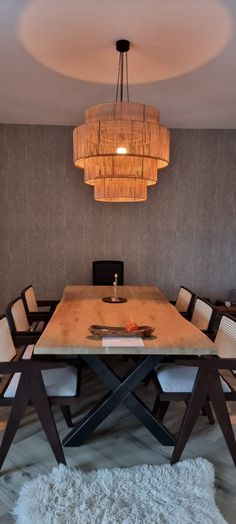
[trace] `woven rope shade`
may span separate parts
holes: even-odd
[[[108,156],[92,158],[86,159],[84,163],[84,180],[86,184],[94,185],[96,180],[99,180],[105,178],[116,179],[114,178],[123,179],[123,184],[128,179],[145,180],[147,185],[154,185],[157,181],[157,163],[155,159],[129,156],[125,154],[124,155]]]
[[[112,177],[100,179],[95,181],[94,186],[94,196],[95,200],[103,202],[139,202],[147,200],[147,184],[145,180],[139,179],[127,179],[111,178]]]
[[[85,114],[85,123],[75,128],[73,132],[73,160],[75,166],[84,170],[84,183],[94,186],[94,196],[95,200],[107,202],[132,202],[143,201],[147,199],[147,186],[156,184],[158,170],[166,167],[169,163],[170,138],[168,129],[160,126],[160,118],[159,111],[153,107],[129,101],[128,70],[127,52],[130,48],[130,42],[124,39],[116,41],[116,49],[119,53],[118,75],[115,102],[96,105],[88,108]]]
[[[73,134],[73,158],[75,166],[84,170],[84,182],[90,185],[96,185],[95,200],[100,194],[101,187],[107,188],[103,197],[98,200],[111,201],[111,192],[120,189],[112,201],[121,201],[122,194],[127,195],[134,193],[133,201],[144,201],[144,184],[138,184],[138,181],[146,181],[145,186],[155,184],[157,180],[157,171],[167,166],[169,162],[169,130],[159,125],[159,113],[155,108],[141,104],[121,101],[114,103],[96,105],[87,110],[85,116],[85,123],[75,128]],[[96,184],[101,179],[118,179],[117,184]],[[132,196],[126,199],[124,195],[125,201],[132,201]],[[128,181],[133,181],[129,186],[125,187]]]

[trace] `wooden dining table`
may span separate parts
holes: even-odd
[[[122,402],[163,445],[174,446],[176,442],[175,438],[164,425],[161,421],[154,417],[151,411],[133,391],[166,357],[174,357],[178,356],[187,357],[191,355],[199,356],[216,355],[217,351],[212,341],[196,327],[186,320],[156,287],[146,286],[123,286],[118,288],[118,295],[128,300],[122,303],[108,303],[103,301],[104,297],[112,296],[114,288],[107,286],[65,286],[62,298],[46,328],[36,344],[34,351],[35,357],[50,356],[65,358],[78,356],[91,368],[107,387],[108,392],[86,416],[83,420],[78,422],[63,440],[63,446],[79,446],[86,440],[94,429]],[[117,345],[113,346],[113,341],[92,335],[89,329],[91,325],[117,326],[124,327],[128,321],[133,321],[139,326],[149,326],[153,328],[152,336],[143,339],[142,346],[135,337],[133,344],[130,338],[118,339]],[[106,357],[113,355],[129,355],[134,360],[132,369],[127,372],[123,377],[117,375]]]

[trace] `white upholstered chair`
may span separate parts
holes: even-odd
[[[181,286],[178,293],[177,298],[175,302],[171,302],[177,309],[182,315],[188,319],[191,317],[194,301],[196,296],[192,291],[187,288],[183,286]]]
[[[197,372],[197,367],[190,367],[167,363],[159,366],[156,375],[156,380],[154,382],[157,392],[157,394],[154,406],[153,411],[159,418],[163,419],[171,401],[177,401],[179,400],[187,402],[190,397]],[[224,358],[236,358],[236,319],[223,314],[221,318],[214,340],[214,343],[217,348],[219,357]],[[230,393],[229,385],[222,379],[223,388],[225,393]],[[206,410],[210,422],[213,423],[212,413],[207,405]],[[208,308],[204,310],[207,314],[209,325],[212,318]],[[206,325],[203,318],[203,324],[205,328]],[[199,323],[199,319],[196,314],[195,319],[198,318]],[[203,314],[203,310],[201,310],[201,315]]]
[[[30,324],[37,322],[44,321],[45,325],[50,319],[59,301],[57,300],[37,300],[35,294],[32,284],[24,288],[21,294],[21,297],[23,301],[27,317]]]
[[[54,398],[56,404],[63,405],[67,405],[70,396],[72,400],[78,396],[79,387],[78,380],[78,372],[77,367],[65,365],[63,368],[43,372],[43,378],[47,393],[49,396]],[[22,360],[29,360],[33,357],[34,344],[32,344],[32,337],[36,334],[19,328],[27,328],[27,324],[26,324],[22,309],[14,308],[14,305],[19,306],[20,299],[13,304],[12,313],[15,323],[18,329],[18,334],[22,333],[22,339],[17,339],[22,342],[24,339],[24,344],[20,344],[21,348],[18,352],[18,354]],[[17,348],[20,345],[15,346],[10,329],[10,324],[5,315],[0,319],[0,362],[6,361],[10,361],[17,356]],[[14,374],[4,394],[4,397],[9,398],[15,397],[14,396],[19,379],[19,374]],[[18,312],[22,313],[22,317],[18,316]],[[71,420],[68,425],[72,425]],[[29,334],[29,340],[26,338]],[[64,410],[62,410],[64,416],[65,414]],[[28,340],[31,343],[27,344]]]
[[[212,303],[211,304],[208,300],[197,297],[194,302],[192,314],[190,319],[191,323],[195,325],[198,329],[205,333],[212,340],[214,340],[219,322],[219,314],[217,310]]]
[[[27,346],[26,352],[27,356],[31,350],[31,356],[33,351],[34,345],[42,334],[42,332],[33,329],[29,324],[25,311],[22,299],[21,298],[17,298],[8,305],[7,310],[7,316],[13,341],[16,347]],[[68,425],[72,426],[71,414],[68,406],[62,403],[61,408],[63,415],[66,420]],[[77,367],[72,367],[70,365],[68,369],[73,369],[73,374],[76,372],[77,374],[77,383],[79,388],[80,378],[80,365],[77,361]],[[68,377],[67,383],[69,386],[69,381],[70,377]],[[61,379],[61,385],[63,382]],[[78,388],[77,394],[79,390]],[[58,374],[59,377],[59,371]]]
[[[191,318],[191,323],[193,323],[196,327],[202,331],[207,332],[211,332],[214,328],[213,329],[214,318],[216,314],[216,312],[213,305],[206,300],[201,298],[197,297],[194,303],[193,310]]]
[[[33,321],[31,325],[27,317],[24,305],[22,298],[18,297],[8,305],[6,311],[8,320],[10,327],[11,332],[14,342],[16,346],[25,345],[29,343],[36,343],[36,342],[42,333],[44,326],[44,322]]]
[[[231,317],[228,315],[222,315],[215,339],[214,343],[217,347],[219,357],[224,358],[236,358],[236,318]]]
[[[50,405],[55,404],[60,406],[62,413],[68,425],[72,427],[69,405],[78,401],[79,391],[78,375],[77,368],[59,362],[40,362],[40,360],[32,360],[34,345],[30,344],[23,348],[17,350],[11,335],[10,329],[6,316],[0,317],[0,372],[3,373],[6,367],[7,380],[2,379],[1,386],[0,405],[15,405],[16,413],[13,412],[13,407],[9,418],[10,422],[6,429],[6,437],[3,441],[0,451],[0,468],[14,436],[25,409],[28,404],[33,404],[38,412],[45,431],[53,449],[53,443],[51,437],[50,429],[55,432],[53,429],[52,413],[48,410],[47,401]],[[13,402],[16,396],[18,390],[18,402]],[[60,443],[57,442],[56,449],[60,449]],[[22,383],[21,376],[24,372],[24,379]],[[4,367],[4,363],[9,363],[9,366]],[[29,380],[32,374],[34,380]]]

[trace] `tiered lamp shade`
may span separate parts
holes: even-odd
[[[141,104],[121,101],[113,103],[96,105],[87,109],[85,116],[85,123],[74,129],[73,138],[73,158],[75,166],[84,170],[84,182],[95,187],[95,199],[105,201],[141,201],[147,199],[147,186],[157,183],[157,170],[167,166],[169,162],[169,130],[159,125],[159,113],[155,108]]]
[[[95,200],[99,201],[108,202],[136,202],[145,201],[147,198],[147,182],[143,179],[131,179],[113,178],[104,178],[96,180],[94,184],[94,196]]]

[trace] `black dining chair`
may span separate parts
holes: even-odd
[[[118,280],[117,282],[119,286],[124,284],[124,265],[123,261],[109,260],[100,260],[98,261],[93,261],[92,272],[92,277],[93,285],[112,285],[114,281],[114,275],[117,274],[118,276]]]
[[[156,373],[152,375],[154,385],[156,389],[156,397],[153,412],[162,421],[169,407],[170,402],[175,401],[183,401],[187,404],[191,397],[194,382],[197,372],[197,367],[192,366],[191,359],[189,359],[190,366],[182,366],[175,363],[170,363],[162,364],[157,368]],[[223,314],[214,339],[214,343],[218,351],[218,357],[223,357],[232,358],[236,353],[236,319]],[[214,420],[209,402],[207,402],[204,411],[207,415],[211,424],[214,423]],[[229,386],[226,381],[222,378],[222,386],[226,394],[230,392]],[[210,322],[209,312],[207,309],[208,315],[208,321]]]
[[[0,449],[0,468],[5,458],[18,427],[28,404],[33,404],[39,416],[51,446],[57,459],[63,457],[60,442],[58,438],[50,406],[55,405],[59,406],[66,422],[69,427],[73,427],[69,405],[74,404],[78,402],[80,384],[78,380],[78,369],[73,365],[67,365],[67,362],[33,360],[33,354],[34,346],[31,341],[23,347],[17,349],[12,338],[8,321],[5,315],[0,317],[0,372],[3,376],[0,395],[0,406],[12,406],[12,407]],[[26,334],[24,334],[25,340],[26,343]]]
[[[6,313],[11,334],[15,347],[25,347],[25,358],[31,358],[33,354],[34,346],[42,334],[42,331],[38,331],[36,322],[36,331],[33,326],[29,324],[24,307],[22,299],[19,297],[8,305]],[[73,385],[73,377],[76,372],[76,398],[79,394],[81,381],[81,364],[80,359],[74,360],[64,358],[63,362],[68,365],[67,369],[73,371],[71,380]],[[73,426],[72,417],[69,404],[74,402],[72,397],[71,401],[68,400],[68,395],[66,395],[66,399],[60,403],[60,408],[69,428]],[[69,364],[73,363],[73,367]],[[64,380],[62,376],[62,384]]]
[[[17,347],[24,345],[31,344],[35,344],[41,335],[44,328],[44,322],[33,322],[31,325],[27,317],[22,298],[18,297],[14,300],[7,306],[6,313],[12,336],[14,343]]]
[[[210,338],[213,340],[216,334],[216,330],[218,326],[219,322],[219,315],[216,309],[212,303],[205,299],[196,296],[194,303],[190,321],[193,324]]]
[[[196,300],[196,294],[194,293],[189,289],[182,285],[181,285],[176,299],[175,301],[171,301],[171,304],[175,305],[175,306],[181,315],[188,319],[190,319],[192,314],[195,298]]]
[[[50,446],[58,463],[66,464],[65,458],[50,404],[42,377],[42,373],[48,373],[52,371],[59,372],[66,364],[59,362],[19,360],[21,361],[0,362],[0,372],[4,379],[5,375],[10,376],[19,375],[19,380],[14,395],[11,399],[0,395],[0,406],[11,406],[10,412],[0,446],[0,470],[13,441],[15,435],[28,405],[32,405],[35,409],[39,417]]]
[[[153,373],[153,381],[156,388],[157,394],[153,410],[153,413],[163,420],[171,401],[183,401],[188,402],[189,396],[194,378],[194,372],[193,368],[184,368],[168,365],[162,364],[157,370],[156,377]],[[216,328],[219,316],[213,305],[205,299],[198,297],[196,297],[194,301],[193,309],[191,317],[191,321],[195,326],[206,334],[212,339],[216,336]],[[214,424],[214,419],[209,402],[205,407],[204,413],[207,414],[210,423]]]
[[[233,371],[236,367],[236,358],[225,358],[209,357],[207,358],[195,358],[190,362],[187,360],[180,360],[176,361],[176,367],[180,366],[183,368],[194,369],[194,380],[192,386],[191,396],[186,410],[184,416],[171,459],[171,464],[175,463],[180,459],[186,445],[199,416],[201,410],[206,403],[211,403],[213,408],[235,466],[236,466],[236,442],[226,402],[229,401],[236,401],[236,389],[225,380],[222,382],[221,374],[223,370],[228,370]],[[234,320],[235,327],[226,317],[222,319],[221,327],[218,333],[218,339],[225,352],[224,343],[230,340],[230,331],[233,335],[234,345],[236,341],[236,321]],[[236,355],[236,344],[234,350]],[[225,384],[228,387],[226,391]]]
[[[28,320],[30,324],[37,322],[43,321],[45,326],[50,319],[55,309],[59,302],[58,300],[38,300],[36,297],[33,286],[31,284],[22,290],[21,295]]]

